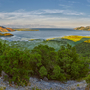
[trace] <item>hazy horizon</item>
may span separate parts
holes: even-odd
[[[90,14],[89,10],[90,6],[90,0],[0,0],[0,26],[2,26],[14,28],[73,28],[81,26],[90,26]]]

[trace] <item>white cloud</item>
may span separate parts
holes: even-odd
[[[12,12],[0,12],[0,18],[3,19],[12,19],[25,18],[31,18],[29,17],[33,18],[37,17],[41,17],[45,16],[46,13],[47,15],[50,14],[52,14],[52,15],[56,13],[56,14],[59,13],[57,14],[71,15],[83,15],[85,14],[81,12],[77,12],[68,10],[60,10],[56,9],[50,10],[51,9],[47,9],[43,10],[39,10],[27,12],[23,10],[20,11],[20,10]]]
[[[60,4],[58,5],[64,8],[70,8],[72,6],[68,5]]]
[[[76,16],[74,17],[80,16],[84,16],[85,14],[81,12],[77,12],[68,10],[66,10],[52,9],[54,10],[46,9],[42,10],[30,11],[28,12],[24,10],[20,10],[12,12],[0,12],[0,25],[4,26],[2,25],[8,26],[15,27],[13,26],[17,27],[15,26],[20,27],[26,27],[24,26],[29,27],[31,28],[36,26],[37,27],[56,27],[65,26],[69,26],[71,24],[72,26],[72,21],[74,20],[70,18],[73,16]],[[58,16],[56,15],[59,14]],[[66,15],[65,17],[63,16]],[[68,15],[69,17],[66,16]],[[75,22],[76,24],[76,21]]]

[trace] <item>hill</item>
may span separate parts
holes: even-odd
[[[6,27],[0,26],[0,32],[9,32],[16,31],[14,29]]]
[[[86,27],[81,26],[81,27],[74,28],[74,30],[83,30],[90,31],[90,26],[86,26]]]

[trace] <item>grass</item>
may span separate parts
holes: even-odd
[[[90,39],[83,42],[90,43]]]
[[[73,35],[69,36],[65,36],[61,38],[66,39],[67,39],[71,40],[75,42],[79,41],[83,38],[90,38],[90,36],[82,36]]]

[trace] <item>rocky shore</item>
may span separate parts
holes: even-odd
[[[87,85],[86,81],[77,82],[77,81],[70,80],[66,82],[63,83],[58,81],[48,81],[50,80],[43,78],[45,79],[39,79],[34,77],[30,77],[28,86],[18,86],[14,84],[10,85],[8,81],[4,81],[2,77],[0,77],[0,90],[88,90],[90,89],[85,89]]]

